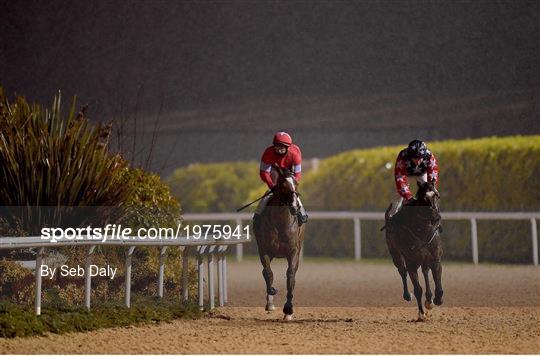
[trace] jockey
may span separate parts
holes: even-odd
[[[414,140],[409,143],[408,147],[402,150],[398,155],[394,171],[397,194],[388,215],[391,217],[399,211],[402,205],[413,205],[415,200],[408,183],[408,179],[413,179],[417,182],[428,182],[432,183],[436,186],[438,183],[438,174],[439,170],[437,161],[434,155],[427,148],[426,144],[419,140]]]
[[[285,132],[277,132],[274,137],[273,141],[273,145],[266,148],[262,156],[260,166],[260,179],[269,186],[270,192],[276,185],[277,176],[272,168],[275,163],[281,168],[293,170],[294,177],[298,182],[301,178],[301,162],[302,158],[300,149],[297,145],[293,144],[291,136]],[[260,224],[260,216],[274,193],[268,193],[260,202],[254,213],[254,227]],[[298,216],[299,224],[306,223],[308,216],[298,196],[297,198],[298,210]]]

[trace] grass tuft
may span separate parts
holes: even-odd
[[[190,319],[199,318],[202,314],[195,303],[182,304],[175,300],[161,300],[157,298],[144,298],[140,297],[133,301],[131,308],[127,308],[120,303],[114,302],[97,305],[89,311],[82,307],[62,306],[56,305],[43,308],[41,316],[36,316],[33,309],[4,301],[0,302],[0,337],[7,338],[43,335],[48,332],[58,334],[89,331],[105,328],[122,327],[133,325],[142,325],[150,323],[170,322],[175,319],[185,318]]]

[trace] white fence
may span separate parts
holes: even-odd
[[[208,274],[208,308],[212,309],[215,305],[215,276],[217,272],[218,303],[221,307],[226,304],[228,299],[226,250],[229,245],[236,245],[236,258],[241,262],[243,254],[242,244],[250,241],[246,234],[237,239],[214,239],[213,235],[209,235],[207,240],[196,239],[184,236],[177,239],[159,240],[109,240],[98,244],[104,246],[126,246],[125,271],[125,305],[130,308],[131,296],[131,275],[132,255],[136,246],[155,246],[160,248],[159,268],[157,284],[159,297],[163,297],[164,267],[164,259],[167,246],[183,246],[182,287],[181,301],[186,301],[188,297],[188,260],[191,253],[197,255],[198,285],[198,302],[201,310],[204,306],[204,259],[207,258]],[[6,237],[0,239],[0,250],[7,250],[31,248],[37,248],[35,268],[35,311],[38,316],[41,312],[41,305],[42,283],[41,268],[46,249],[65,246],[84,246],[88,247],[85,264],[85,305],[90,310],[91,290],[91,276],[89,272],[93,253],[97,245],[95,241],[87,240],[64,240],[53,243],[40,237]],[[469,220],[471,225],[471,246],[473,263],[478,264],[477,220],[529,220],[531,225],[532,261],[534,265],[538,267],[538,237],[536,220],[540,218],[540,212],[442,212],[443,220]],[[354,220],[354,253],[356,261],[361,259],[361,220],[384,220],[384,213],[378,212],[309,212],[310,220],[324,219],[329,220]],[[210,213],[206,214],[187,214],[183,216],[185,221],[235,221],[242,231],[242,222],[251,219],[252,215],[248,213]],[[217,261],[217,271],[214,266]]]
[[[158,296],[163,297],[164,267],[164,259],[167,246],[183,246],[182,287],[181,301],[188,301],[188,264],[189,254],[193,252],[197,255],[198,285],[197,283],[199,308],[204,309],[204,257],[207,256],[208,274],[208,308],[212,310],[215,306],[215,269],[214,262],[217,262],[218,302],[221,307],[227,303],[227,262],[225,253],[229,245],[239,245],[249,241],[248,235],[242,235],[238,238],[224,239],[214,239],[213,235],[209,235],[206,240],[192,238],[184,236],[177,239],[153,240],[108,240],[98,244],[102,246],[126,246],[125,271],[125,307],[131,307],[131,277],[132,255],[136,246],[155,246],[160,248],[158,279]],[[85,306],[90,310],[91,292],[91,280],[90,267],[94,250],[97,245],[95,241],[87,240],[64,240],[56,242],[51,242],[40,237],[5,237],[0,239],[0,249],[8,250],[32,248],[37,248],[37,253],[35,267],[35,315],[41,315],[42,283],[41,268],[46,249],[52,249],[65,246],[88,246],[84,276],[85,280]]]
[[[466,220],[470,221],[471,227],[471,240],[472,260],[474,264],[478,264],[478,249],[477,226],[477,220],[529,220],[531,225],[532,255],[532,263],[538,267],[538,241],[537,224],[536,220],[540,218],[540,212],[441,212],[443,220]],[[329,211],[314,211],[309,213],[309,220],[316,220],[320,219],[331,220],[354,220],[354,252],[355,260],[360,260],[362,255],[361,250],[361,241],[362,237],[361,228],[361,220],[384,220],[384,213],[380,212]],[[248,213],[202,213],[200,214],[185,214],[183,217],[185,221],[234,221],[241,226],[243,221],[252,219],[252,214]],[[242,261],[243,251],[242,245],[237,245],[236,252],[237,261]]]

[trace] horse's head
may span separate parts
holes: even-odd
[[[429,206],[434,209],[439,210],[440,194],[436,188],[434,183],[430,182],[417,182],[419,188],[416,197],[417,201],[417,205],[422,206]]]
[[[288,205],[292,205],[294,201],[296,193],[297,195],[296,188],[299,184],[294,177],[294,173],[288,169],[284,169],[276,165],[274,167],[278,173],[278,176],[275,193],[282,202]]]

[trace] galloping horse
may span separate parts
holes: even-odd
[[[298,185],[291,171],[274,166],[279,175],[272,197],[261,216],[261,222],[258,230],[254,231],[258,247],[258,251],[263,268],[262,273],[266,283],[267,293],[266,311],[274,311],[273,296],[278,292],[273,286],[273,273],[270,265],[273,258],[287,258],[288,265],[287,274],[287,300],[283,308],[284,320],[291,320],[293,312],[293,292],[295,285],[295,275],[299,265],[299,258],[304,236],[305,223],[299,227],[297,213],[296,187]]]
[[[414,294],[417,301],[419,312],[418,321],[423,321],[427,318],[422,305],[422,288],[419,282],[418,269],[421,265],[425,281],[426,292],[425,294],[425,306],[428,310],[433,308],[433,303],[440,306],[443,302],[443,292],[441,280],[442,270],[441,262],[442,250],[440,235],[441,227],[441,217],[439,213],[439,204],[440,196],[436,188],[430,183],[418,183],[419,189],[416,196],[415,204],[405,206],[391,218],[388,217],[389,207],[385,215],[386,241],[395,266],[401,276],[403,284],[403,298],[408,301],[412,300],[407,287],[407,271],[414,286]],[[435,298],[433,301],[428,274],[431,269],[435,285]]]

